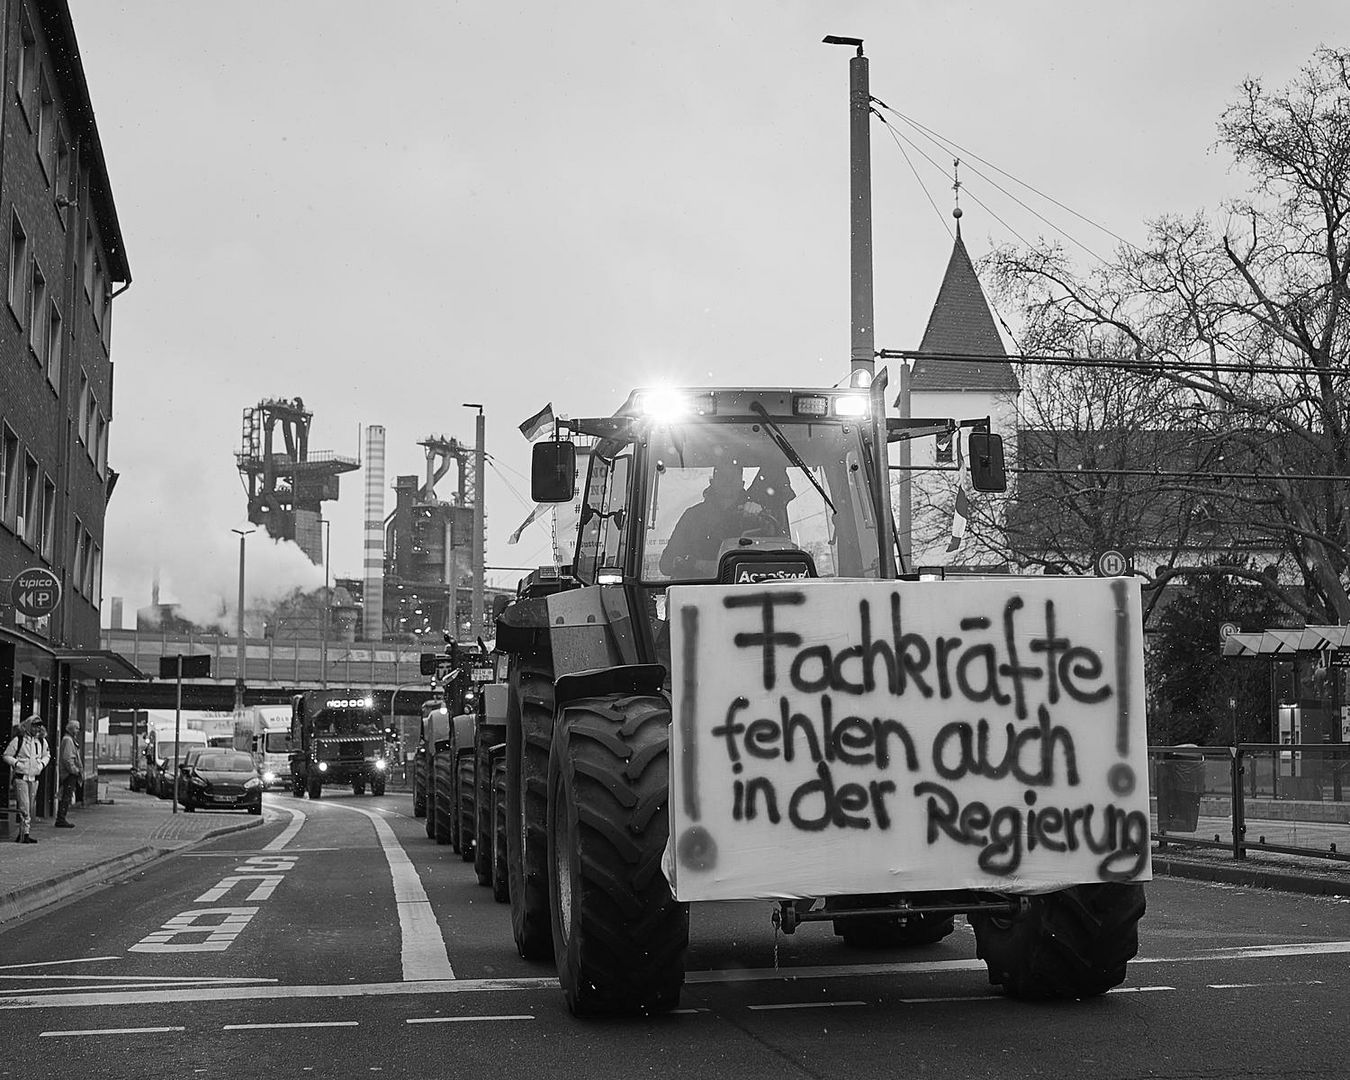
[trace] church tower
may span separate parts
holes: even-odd
[[[1003,436],[1007,462],[1016,461],[1017,399],[1020,386],[960,232],[961,208],[955,208],[956,234],[951,255],[910,375],[911,414],[916,417],[949,417],[961,420],[989,417],[992,431]],[[951,471],[936,471],[956,464],[956,447],[924,438],[913,443],[910,457],[915,470],[912,487],[913,557],[914,566],[943,566],[950,571],[993,569],[989,554],[981,551],[968,533],[957,548],[949,551],[958,475]],[[960,429],[964,452],[970,429]]]

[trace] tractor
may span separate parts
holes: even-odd
[[[578,1016],[653,1014],[678,1006],[693,901],[764,898],[776,932],[827,921],[846,945],[865,949],[936,943],[967,916],[992,983],[1018,998],[1084,998],[1118,986],[1137,947],[1149,862],[1142,701],[1142,643],[1137,586],[1123,579],[1028,578],[924,581],[901,562],[891,505],[890,444],[915,437],[969,437],[969,482],[978,491],[1004,487],[1001,440],[983,422],[886,418],[886,372],[837,388],[635,390],[613,416],[566,420],[533,448],[532,489],[537,503],[574,502],[579,446],[586,458],[574,562],[529,573],[497,621],[496,649],[506,656],[504,854],[513,936],[523,958],[555,963],[569,1009]]]

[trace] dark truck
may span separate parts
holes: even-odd
[[[368,787],[375,797],[385,794],[387,762],[383,717],[372,694],[356,690],[315,690],[296,695],[292,700],[291,752],[290,761],[292,793],[298,797],[308,793],[311,799],[319,798],[325,785],[350,785],[355,795],[364,794]]]

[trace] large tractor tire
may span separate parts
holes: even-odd
[[[317,800],[321,798],[323,785],[321,776],[316,771],[309,774],[307,785],[307,792],[311,800]]]
[[[971,915],[979,958],[985,959],[991,984],[1001,986],[1010,996],[1023,999],[1077,999],[1101,995],[1125,980],[1127,963],[1138,951],[1138,924],[1147,909],[1143,885],[1128,883],[1105,883],[1075,886],[1052,893],[1030,897],[1027,909],[1015,916]]]
[[[424,775],[420,759],[414,758],[413,765],[413,797],[412,801],[413,807],[413,817],[418,818],[425,818],[427,811],[427,795],[424,780]]]
[[[434,796],[435,806],[434,839],[438,845],[452,844],[455,837],[455,811],[453,799],[454,787],[453,759],[449,752],[444,751],[435,755],[434,768]]]
[[[470,751],[462,751],[457,755],[456,814],[456,822],[458,834],[457,847],[463,861],[469,862],[475,860],[475,784],[474,761]]]
[[[526,960],[548,960],[554,957],[549,897],[547,813],[548,799],[548,759],[553,726],[554,690],[551,672],[534,657],[521,657],[513,663],[509,690],[507,738],[507,808],[509,887],[513,935],[520,955]]]
[[[297,798],[302,798],[305,793],[305,782],[303,777],[298,773],[292,773],[291,782],[291,794]]]
[[[381,774],[371,781],[371,795],[377,797],[385,795],[387,779],[384,774]]]
[[[833,930],[849,947],[861,949],[912,947],[936,943],[954,931],[954,916],[948,915],[919,913],[906,915],[867,915],[833,920]],[[826,910],[846,911],[851,908],[873,908],[897,905],[895,898],[889,894],[830,898],[826,902]]]
[[[670,709],[665,699],[648,696],[582,699],[567,705],[555,730],[549,773],[549,859],[553,936],[558,974],[570,1011],[581,1017],[660,1013],[677,1006],[684,977],[684,959],[688,941],[688,905],[675,901],[661,865],[668,837],[669,739]]]
[[[475,755],[476,769],[474,869],[478,885],[492,886],[493,882],[493,840],[494,824],[492,798],[492,777],[493,759],[488,739],[482,731],[476,731],[475,736]],[[505,806],[501,809],[505,815]]]
[[[429,753],[423,762],[424,774],[424,787],[426,803],[425,830],[426,836],[430,839],[434,839],[436,834],[435,809],[435,784],[434,759]]]
[[[489,860],[491,871],[490,883],[494,901],[506,904],[509,900],[509,870],[507,856],[507,815],[506,764],[503,755],[495,755],[492,762],[490,777],[490,810],[493,823],[489,851]]]

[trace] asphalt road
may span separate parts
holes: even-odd
[[[405,794],[377,798],[327,793],[319,803],[269,795],[268,823],[147,866],[130,878],[0,931],[0,1077],[282,1077],[394,1075],[422,1077],[680,1077],[685,1080],[821,1077],[1343,1077],[1350,1074],[1345,1002],[1350,999],[1350,902],[1167,879],[1151,884],[1140,955],[1125,986],[1094,1002],[1037,1006],[1008,1001],[992,992],[964,921],[943,943],[920,949],[862,953],[842,947],[822,923],[774,940],[768,904],[702,905],[694,908],[688,979],[680,1013],[652,1020],[583,1023],[568,1016],[549,966],[521,961],[511,943],[508,911],[475,883],[471,866],[426,838]]]

